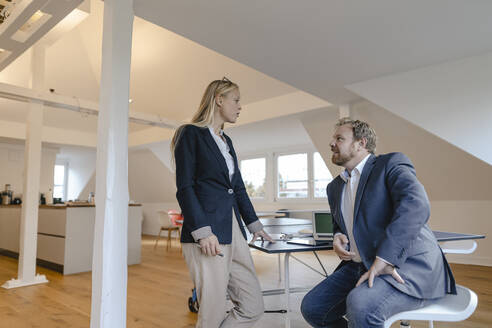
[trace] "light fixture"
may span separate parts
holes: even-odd
[[[7,58],[11,53],[11,51],[6,51],[8,50],[2,49],[0,47],[0,62],[1,62]]]
[[[39,19],[43,17],[44,13],[39,10],[38,9],[27,21],[27,22],[22,25],[19,29],[19,30],[23,32],[28,33],[29,31]]]

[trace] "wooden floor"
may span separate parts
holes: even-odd
[[[142,263],[128,268],[128,314],[127,327],[193,327],[197,316],[188,311],[187,300],[191,293],[192,285],[178,244],[174,243],[172,249],[166,252],[165,241],[154,251],[153,246],[153,237],[144,236],[142,244]],[[38,268],[38,273],[45,274],[50,282],[47,284],[7,290],[0,288],[0,328],[47,327],[89,327],[90,317],[91,273],[85,273],[65,276],[43,268]],[[444,324],[436,323],[435,327],[492,327],[492,267],[487,267],[468,265],[452,265],[457,282],[468,287],[478,293],[479,303],[477,309],[471,318],[464,322]],[[253,250],[253,255],[262,286],[269,288],[279,286],[277,260],[276,255],[268,255]],[[307,272],[300,264],[293,262],[291,269],[291,280],[293,285],[314,284],[322,278],[313,272]],[[0,283],[17,276],[17,261],[0,255]],[[280,314],[268,314],[254,327],[283,327]],[[292,327],[309,327],[303,321],[298,311],[298,304],[303,295],[293,296]],[[329,270],[333,269],[337,261],[331,252],[324,252],[321,257]],[[266,297],[266,307],[280,308],[283,303],[283,297]],[[315,265],[317,261],[308,254],[304,254],[300,257],[305,261]],[[411,327],[426,327],[426,325],[413,322]]]

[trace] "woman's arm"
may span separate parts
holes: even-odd
[[[178,139],[175,150],[176,176],[176,181],[177,191],[176,196],[182,211],[185,223],[190,228],[193,238],[197,241],[209,237],[212,233],[211,226],[197,197],[194,189],[196,177],[195,175],[197,162],[196,156],[197,152],[197,138],[196,129],[193,125],[188,125],[183,127]]]
[[[247,226],[248,230],[253,233],[263,230],[263,224],[259,220],[256,214],[255,210],[247,193],[240,171],[239,170],[235,173],[238,174],[237,180],[238,182],[235,188],[236,199],[239,209],[239,211],[243,220]]]

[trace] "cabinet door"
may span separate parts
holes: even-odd
[[[0,207],[0,248],[8,250],[14,252],[19,252],[20,221],[21,215],[21,208],[16,206],[8,207],[10,206]]]
[[[52,235],[61,236],[65,236],[66,218],[67,209],[58,209],[40,208],[38,218],[39,216],[38,227],[38,233],[48,234]]]
[[[62,265],[64,265],[65,239],[66,238],[60,237],[50,236],[39,234],[38,233],[37,254],[37,258]]]

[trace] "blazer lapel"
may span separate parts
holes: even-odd
[[[204,134],[204,139],[212,152],[215,156],[220,166],[220,168],[226,179],[226,181],[229,181],[229,177],[227,165],[223,156],[214,139],[210,133],[209,129],[206,127],[202,130],[203,136]]]
[[[371,154],[366,163],[363,169],[363,171],[360,178],[357,190],[356,195],[354,207],[354,226],[356,220],[360,204],[361,199],[369,176],[373,168],[376,159],[375,155]]]
[[[231,179],[231,183],[237,176],[236,172],[237,173],[239,171],[237,157],[231,140],[224,132],[224,138],[225,138],[230,150],[230,153],[234,160],[234,173]]]
[[[345,183],[342,178],[339,176],[335,179],[335,185],[336,189],[334,195],[339,198],[337,199],[336,200],[336,207],[334,215],[334,217],[342,228],[342,230],[346,232],[347,231],[344,220],[341,208],[342,194]]]

